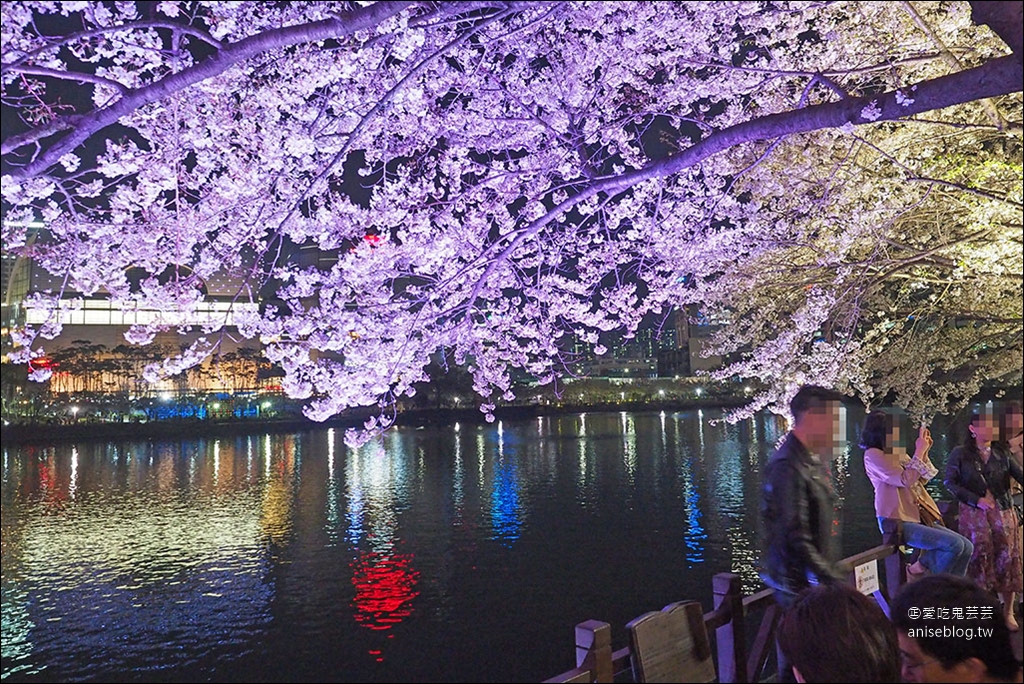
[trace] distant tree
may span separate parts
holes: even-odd
[[[923,413],[966,400],[980,379],[1020,375],[1021,2],[723,2],[667,3],[483,1],[421,3],[3,2],[2,57],[4,249],[29,255],[85,295],[106,291],[118,305],[165,311],[154,324],[130,330],[130,341],[143,344],[193,314],[203,296],[197,284],[227,270],[245,279],[235,301],[256,302],[276,282],[260,313],[212,323],[185,353],[149,366],[147,378],[177,373],[217,352],[226,324],[262,341],[290,396],[309,399],[306,415],[322,420],[350,406],[392,404],[426,378],[432,353],[449,349],[455,366],[468,362],[485,409],[510,392],[515,368],[548,382],[564,372],[559,339],[574,334],[600,351],[601,331],[633,333],[643,317],[693,303],[732,327],[722,345],[742,355],[733,371],[771,382],[754,406],[776,405],[809,377],[871,398],[888,389]],[[21,361],[42,352],[39,338],[58,334],[57,316],[38,330],[17,331]],[[320,267],[292,258],[300,246],[335,255]],[[49,234],[31,244],[28,222],[41,219]],[[151,273],[134,289],[125,274]],[[55,306],[57,293],[33,304]]]
[[[200,390],[204,392],[208,391],[211,385],[213,374],[211,371],[211,363],[207,362],[193,366],[184,371],[182,375],[186,379],[185,384],[188,389],[193,391]]]
[[[102,367],[99,362],[107,353],[107,346],[82,339],[76,339],[66,346],[53,351],[50,358],[59,371],[53,378],[51,384],[51,391],[60,393],[77,392],[100,392],[102,380]]]
[[[210,375],[219,379],[222,386],[229,387],[232,391],[251,390],[257,387],[257,375],[260,364],[260,350],[248,347],[241,347],[233,351],[218,355],[213,358],[209,371]]]
[[[114,391],[120,394],[129,395],[132,390],[132,374],[134,370],[131,358],[132,353],[131,348],[125,344],[114,347],[111,351],[111,372],[115,380],[115,384]]]
[[[4,363],[0,363],[0,397],[3,417],[28,414],[27,405],[22,405],[22,401],[27,399],[26,390],[30,389],[27,374],[27,367],[23,364]],[[39,392],[40,386],[35,383],[35,390]]]
[[[119,380],[118,391],[137,397],[145,396],[148,392],[149,386],[145,379],[145,373],[147,368],[167,357],[172,351],[165,345],[155,344],[147,346],[126,345],[119,345],[112,350],[112,354],[115,360],[114,365],[117,370],[117,376]]]

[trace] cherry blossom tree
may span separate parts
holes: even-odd
[[[485,414],[512,391],[513,370],[553,383],[566,372],[563,350],[572,336],[601,351],[600,332],[634,333],[643,319],[694,303],[727,325],[718,347],[740,358],[721,374],[760,377],[771,387],[750,409],[779,404],[799,381],[816,380],[871,399],[890,393],[923,415],[966,401],[982,379],[1021,375],[1021,2],[489,2],[3,2],[2,55],[4,251],[29,256],[65,281],[65,292],[38,293],[32,305],[53,309],[49,324],[16,332],[16,360],[36,357],[60,330],[62,295],[107,296],[119,307],[157,309],[167,316],[127,333],[139,345],[188,319],[203,299],[198,284],[227,271],[243,282],[235,301],[259,306],[204,325],[186,352],[150,367],[148,377],[176,374],[216,353],[222,334],[260,339],[267,359],[283,367],[286,392],[308,400],[307,415],[320,421],[352,406],[379,405],[384,426],[391,406],[427,378],[426,368],[440,351],[471,370]],[[152,275],[133,288],[126,274],[140,269]],[[310,263],[295,256],[311,249],[326,257]],[[25,227],[44,221],[44,238]]]

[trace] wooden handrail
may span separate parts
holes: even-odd
[[[747,682],[745,614],[742,598],[742,590],[739,575],[732,573],[718,573],[713,578],[713,598],[715,608],[727,607],[729,618],[728,622],[715,630],[718,658],[717,671],[720,682]]]
[[[774,632],[780,613],[773,599],[774,589],[764,589],[747,596],[742,595],[740,577],[733,573],[718,573],[713,578],[714,609],[704,614],[704,626],[710,636],[714,635],[717,657],[718,682],[756,682],[758,674],[767,662],[774,640]],[[607,623],[595,620],[589,620],[576,625],[576,653],[577,667],[545,680],[543,684],[590,683],[609,683],[622,680],[622,676],[631,671],[631,655],[629,647],[611,650],[611,626]],[[839,563],[849,570],[848,581],[855,583],[855,567],[882,559],[885,565],[886,591],[875,591],[875,597],[888,615],[888,601],[905,580],[905,560],[897,544],[882,544],[844,559]],[[747,614],[763,607],[765,611],[749,654],[747,650]]]

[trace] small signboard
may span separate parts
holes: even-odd
[[[876,559],[855,567],[855,574],[856,588],[862,593],[870,596],[880,590],[878,575],[878,563]]]

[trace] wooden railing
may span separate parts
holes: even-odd
[[[758,682],[775,646],[774,632],[780,614],[771,589],[765,589],[748,596],[743,596],[739,574],[719,573],[713,577],[713,610],[704,614],[704,626],[715,647],[717,681],[722,682]],[[632,680],[631,650],[628,646],[613,651],[611,627],[608,623],[597,620],[588,620],[575,626],[576,667],[546,680],[544,684],[579,683],[608,683]],[[885,543],[842,560],[843,567],[849,568],[848,581],[856,585],[858,567],[885,577],[873,595],[887,615],[890,599],[905,580],[905,559],[896,543]],[[748,649],[748,615],[764,610],[752,643]]]

